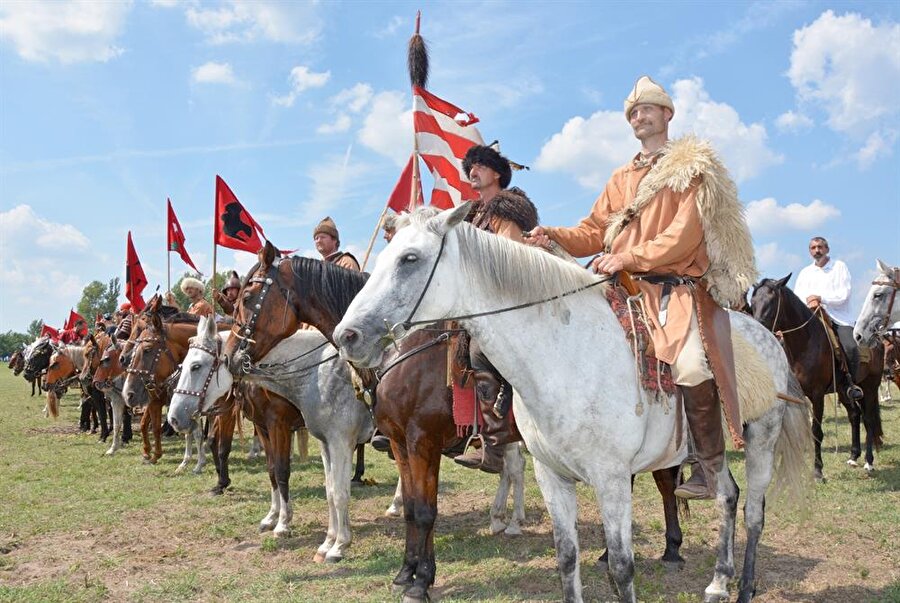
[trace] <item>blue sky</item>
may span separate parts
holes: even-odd
[[[60,325],[88,282],[124,274],[126,232],[131,229],[152,288],[166,280],[165,200],[171,198],[187,237],[187,249],[205,273],[211,266],[214,177],[220,174],[277,245],[312,255],[312,228],[324,215],[333,216],[341,232],[342,247],[361,256],[411,146],[410,93],[404,53],[417,7],[423,9],[422,32],[430,44],[432,92],[479,116],[484,139],[499,139],[504,154],[532,168],[513,177],[535,202],[545,225],[571,225],[585,215],[611,172],[639,149],[622,114],[622,101],[639,75],[648,74],[669,89],[676,105],[672,134],[691,132],[711,139],[735,177],[747,209],[762,274],[781,277],[808,264],[807,239],[818,233],[831,240],[833,256],[846,260],[853,274],[857,310],[879,259],[900,263],[900,7],[888,2],[661,3],[331,2],[308,4],[276,2],[5,2],[0,6],[0,331],[23,330],[35,317]],[[218,267],[246,270],[253,258],[247,253],[219,250]],[[173,275],[184,268],[173,254]]]

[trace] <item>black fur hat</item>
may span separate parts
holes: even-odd
[[[495,171],[499,176],[499,183],[501,188],[505,189],[510,185],[512,174],[512,170],[509,160],[492,147],[480,145],[475,145],[468,150],[463,161],[463,170],[467,177],[468,177],[472,167],[477,164],[487,167]]]

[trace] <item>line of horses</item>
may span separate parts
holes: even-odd
[[[39,339],[17,362],[25,375],[56,392],[74,378],[112,409],[112,428],[97,403],[102,437],[114,435],[107,455],[116,452],[130,423],[127,409],[142,407],[143,458],[153,463],[162,453],[158,427],[166,404],[169,424],[187,437],[182,471],[191,461],[191,439],[196,441],[203,467],[202,441],[209,440],[217,472],[216,494],[229,487],[228,462],[234,431],[242,415],[252,421],[267,456],[272,504],[258,526],[279,536],[290,533],[292,511],[289,489],[292,433],[304,427],[320,441],[329,513],[325,538],[314,554],[315,561],[336,562],[345,557],[351,542],[349,507],[353,452],[370,439],[375,425],[389,438],[400,478],[388,515],[404,515],[406,535],[402,565],[392,583],[406,601],[425,601],[436,576],[434,533],[441,454],[456,452],[464,441],[454,421],[448,374],[455,370],[452,328],[443,321],[457,317],[515,388],[514,411],[552,520],[564,600],[581,601],[574,485],[578,480],[593,486],[601,503],[607,547],[603,558],[622,600],[635,601],[631,544],[631,485],[634,474],[652,470],[662,497],[666,526],[665,562],[680,564],[681,529],[673,493],[687,438],[676,447],[675,399],[669,405],[649,404],[639,413],[643,393],[626,385],[637,381],[630,349],[603,296],[587,292],[515,312],[464,318],[588,285],[594,277],[574,265],[496,237],[487,237],[461,222],[465,209],[414,217],[382,254],[371,277],[308,258],[280,258],[268,243],[241,288],[233,325],[173,312],[155,297],[136,319],[127,342],[96,332],[85,345],[59,348]],[[749,601],[755,593],[755,559],[764,521],[766,491],[773,479],[800,500],[811,477],[823,480],[821,454],[823,396],[832,389],[831,347],[821,327],[783,280],[763,279],[752,292],[751,317],[732,312],[732,327],[767,374],[770,385],[741,399],[745,420],[747,490],[745,514],[748,535],[738,600]],[[728,599],[728,580],[736,574],[733,551],[739,489],[726,466],[719,478],[718,506],[722,516],[714,577],[703,593],[707,602]],[[503,473],[491,511],[491,532],[519,533],[524,519],[524,457],[520,443],[507,446]],[[866,428],[865,470],[871,471],[882,436],[877,393],[882,368],[875,361],[859,380],[866,396],[858,406],[841,397],[852,426],[851,463],[861,456],[860,427]],[[900,270],[879,264],[880,276],[873,284],[855,332],[858,341],[877,344],[900,312],[892,302],[900,283]],[[401,333],[403,324],[427,320],[434,325]],[[506,517],[508,492],[514,492],[513,512]],[[206,435],[200,426],[205,416],[212,419]],[[302,322],[319,329],[297,331]]]

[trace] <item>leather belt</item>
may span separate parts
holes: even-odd
[[[658,318],[660,326],[665,326],[667,319],[667,310],[672,290],[677,286],[688,286],[693,287],[697,280],[693,277],[663,274],[657,274],[648,273],[644,274],[636,274],[632,275],[633,278],[653,284],[662,285],[662,291]]]

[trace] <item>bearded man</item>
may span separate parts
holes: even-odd
[[[643,148],[633,159],[615,171],[587,217],[574,227],[539,227],[530,232],[529,243],[548,247],[551,240],[576,257],[601,253],[589,265],[597,273],[613,274],[624,270],[634,275],[643,297],[657,358],[671,365],[674,381],[680,387],[692,439],[691,478],[676,489],[676,495],[685,498],[716,498],[717,474],[723,469],[725,449],[720,406],[722,402],[735,448],[743,447],[729,320],[724,308],[739,305],[744,292],[757,277],[750,236],[734,183],[708,143],[689,136],[669,141],[668,128],[675,109],[671,98],[661,86],[643,75],[624,102],[625,115]]]
[[[233,315],[241,285],[240,279],[236,271],[232,271],[221,291],[214,291],[215,302],[221,307],[225,315],[229,317]]]
[[[538,225],[537,209],[524,192],[516,187],[508,189],[512,175],[511,162],[491,146],[476,145],[468,150],[463,161],[463,170],[479,196],[467,218],[475,227],[521,243],[525,241],[523,233]],[[489,473],[500,473],[503,467],[502,449],[505,445],[521,439],[508,413],[512,400],[512,387],[483,354],[475,340],[470,343],[470,362],[472,367],[480,416],[482,446],[480,450],[472,450],[454,458],[455,462],[470,468],[477,468]]]

